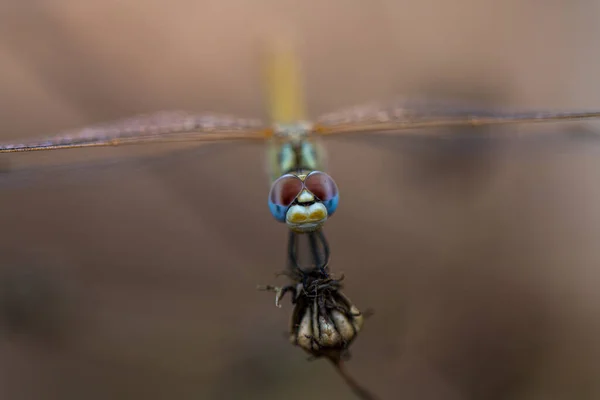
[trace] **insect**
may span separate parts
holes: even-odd
[[[387,132],[394,135],[425,135],[438,132],[432,128],[485,126],[599,118],[600,111],[582,112],[493,112],[407,99],[354,107],[319,117],[313,122],[306,117],[299,66],[292,48],[285,43],[276,43],[269,52],[266,69],[268,100],[272,123],[267,125],[258,120],[211,114],[198,114],[176,111],[159,112],[65,133],[52,137],[20,143],[0,144],[0,153],[25,152],[169,142],[261,141],[266,142],[272,185],[266,202],[274,219],[287,225],[289,233],[287,256],[288,268],[293,284],[282,288],[268,286],[263,289],[275,291],[277,306],[285,293],[291,293],[294,306],[290,335],[294,343],[315,356],[323,356],[339,361],[362,327],[364,315],[342,294],[340,279],[334,279],[330,272],[330,250],[323,230],[326,223],[336,212],[340,199],[340,191],[333,178],[324,171],[324,152],[318,139],[330,136]],[[301,240],[308,243],[307,251],[300,245]]]
[[[180,111],[164,111],[83,128],[49,137],[25,142],[0,144],[0,153],[11,153],[111,146],[137,145],[149,143],[182,142],[266,141],[272,183],[268,199],[270,212],[276,220],[286,224],[289,229],[288,261],[298,264],[298,243],[300,236],[308,239],[312,252],[310,266],[327,265],[330,252],[323,230],[324,225],[337,209],[340,198],[339,190],[333,178],[323,171],[324,153],[319,138],[348,134],[389,133],[395,135],[415,135],[440,134],[437,130],[427,128],[465,127],[564,121],[599,118],[600,111],[578,112],[498,112],[412,99],[400,99],[380,104],[376,103],[352,107],[344,110],[323,115],[312,122],[306,118],[298,63],[290,45],[278,41],[271,49],[266,66],[268,100],[272,123],[268,125],[259,120],[214,114],[197,114]]]

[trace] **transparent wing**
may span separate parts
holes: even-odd
[[[417,128],[442,127],[479,126],[524,123],[529,123],[600,118],[600,111],[566,112],[540,111],[518,111],[502,109],[490,110],[454,103],[412,99],[398,99],[387,103],[372,103],[352,107],[323,115],[316,120],[316,133],[323,135],[329,135],[345,133],[396,131],[405,131]],[[420,135],[427,131],[419,131]]]
[[[246,140],[265,139],[269,133],[260,120],[239,118],[225,115],[207,114],[194,114],[181,111],[163,111],[151,114],[140,115],[112,122],[61,133],[52,137],[31,140],[27,142],[0,144],[0,153],[63,149],[99,146],[114,146],[118,145],[163,142],[192,141]]]

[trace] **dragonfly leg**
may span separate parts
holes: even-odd
[[[322,265],[320,266],[319,267],[319,272],[326,277],[330,276],[329,275],[328,270],[328,266],[326,265]]]
[[[327,278],[329,275],[329,267],[330,249],[326,238],[321,229],[316,232],[308,233],[308,237],[311,254],[313,260],[312,264],[313,264],[312,270],[319,272],[322,278]],[[297,233],[290,231],[288,243],[288,261],[290,269],[296,273],[304,275],[308,273],[306,269],[301,268],[298,261],[297,246]],[[304,279],[302,283],[307,283]]]

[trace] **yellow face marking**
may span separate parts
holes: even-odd
[[[321,203],[316,203],[309,206],[299,205],[293,205],[288,211],[286,217],[286,222],[291,225],[314,224],[318,224],[324,222],[327,218],[328,214],[325,206]]]
[[[309,208],[309,219],[312,221],[319,221],[325,218],[326,218],[327,214],[324,207],[312,208],[312,206],[310,210]]]
[[[295,223],[293,224],[301,223],[307,221],[309,217],[307,213],[299,212],[293,212],[293,211],[288,213],[288,219],[287,217],[288,222]]]

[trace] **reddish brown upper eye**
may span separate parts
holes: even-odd
[[[303,184],[300,178],[294,175],[284,175],[276,180],[272,185],[269,197],[270,203],[281,206],[289,206],[303,189]]]
[[[328,201],[338,196],[338,189],[336,184],[334,180],[328,175],[322,172],[313,172],[308,175],[305,180],[304,183],[307,189],[311,192],[320,200],[324,202]]]

